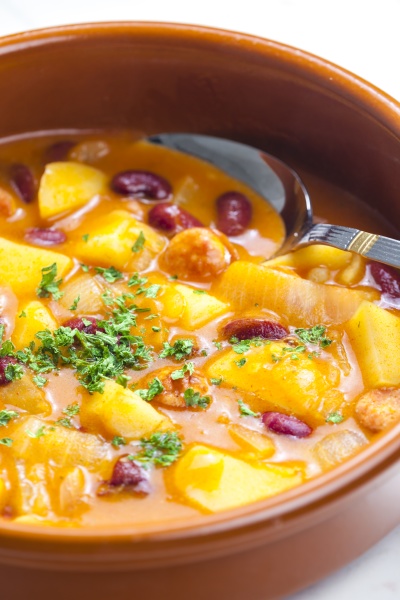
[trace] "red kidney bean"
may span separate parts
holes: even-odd
[[[400,297],[400,273],[390,266],[375,262],[370,263],[370,271],[377,284],[380,286],[382,293],[388,294],[390,296],[396,298]]]
[[[218,197],[216,202],[217,206],[217,228],[227,236],[237,236],[244,232],[249,225],[252,217],[252,205],[246,196],[238,192],[233,191],[229,191]]]
[[[162,177],[154,173],[145,171],[133,170],[129,170],[121,172],[114,176],[111,183],[111,188],[116,192],[122,195],[140,198],[145,198],[153,200],[165,200],[170,197],[172,190],[170,183]]]
[[[310,426],[296,417],[277,412],[265,412],[262,416],[262,420],[267,429],[281,435],[289,435],[300,438],[308,437],[313,431]]]
[[[66,159],[69,152],[76,144],[76,142],[69,140],[63,140],[53,144],[46,149],[44,157],[46,163],[56,162],[63,161]]]
[[[289,335],[289,330],[281,324],[272,321],[254,318],[243,318],[231,322],[224,326],[223,331],[224,336],[229,339],[233,336],[239,340],[252,339],[250,338],[259,337],[264,339],[275,340],[281,339]]]
[[[30,203],[34,200],[36,193],[36,182],[33,173],[26,165],[20,164],[15,164],[10,167],[9,173],[12,186],[14,189],[25,203]]]
[[[10,364],[16,364],[17,360],[11,357],[6,356],[4,357],[0,357],[0,385],[6,385],[12,382],[6,378],[5,370],[6,372],[6,367]]]
[[[68,320],[62,325],[65,327],[69,327],[72,329],[76,329],[81,332],[89,334],[94,334],[98,331],[104,331],[98,324],[99,320],[91,316],[86,317],[75,317]],[[91,325],[86,325],[84,321],[90,321]]]
[[[135,486],[145,480],[147,480],[147,476],[145,470],[137,463],[127,458],[128,455],[124,455],[118,459],[114,466],[111,478],[109,482],[110,486]]]
[[[26,241],[32,244],[40,246],[52,246],[64,243],[66,241],[67,237],[64,231],[54,228],[30,228],[26,230],[24,237]]]
[[[148,212],[148,221],[151,226],[155,228],[163,231],[168,234],[175,234],[185,229],[196,227],[200,227],[204,226],[201,222],[188,212],[180,207],[169,202],[164,202],[156,205]]]

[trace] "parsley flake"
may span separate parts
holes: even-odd
[[[206,290],[196,289],[197,290],[193,290],[193,293],[198,295],[207,294],[207,291]]]
[[[63,280],[61,279],[56,280],[57,272],[57,265],[58,264],[54,263],[47,267],[41,269],[42,274],[42,278],[38,288],[37,288],[36,292],[39,297],[46,298],[52,296],[55,301],[59,300],[64,294],[59,291],[59,287]]]
[[[156,298],[161,286],[157,284],[152,284],[146,289],[144,293],[146,298]]]
[[[143,249],[145,242],[145,237],[143,231],[140,231],[139,235],[137,239],[131,248],[132,252],[137,253]]]
[[[330,423],[337,424],[341,423],[344,419],[343,415],[341,413],[337,412],[333,412],[329,414],[328,414],[326,418],[326,422]]]
[[[114,437],[111,442],[111,443],[114,447],[118,448],[127,444],[127,443],[124,437],[120,436],[114,436]]]
[[[10,421],[15,418],[19,418],[19,413],[15,411],[5,409],[0,411],[0,426],[7,426]]]
[[[184,391],[184,397],[185,403],[187,407],[197,407],[202,409],[206,409],[211,402],[211,398],[208,396],[201,396],[199,392],[195,392],[193,388],[189,388]]]
[[[140,397],[148,402],[151,402],[155,396],[163,392],[164,388],[159,378],[155,377],[150,383],[147,389],[139,389],[135,391]]]
[[[79,404],[75,403],[71,404],[64,408],[62,412],[69,417],[77,416],[76,415],[80,413],[80,408]]]
[[[243,400],[239,399],[238,402],[240,416],[244,416],[259,417],[261,413],[257,413],[251,410],[250,408]]]
[[[222,383],[223,379],[222,377],[220,378],[211,378],[210,381],[212,385],[214,385],[218,386]]]
[[[294,333],[298,336],[303,343],[314,344],[318,344],[322,349],[332,344],[332,340],[325,336],[326,327],[322,325],[315,325],[314,327],[307,329],[301,328],[295,329]]]
[[[87,233],[82,235],[82,240],[86,243],[88,242],[89,236],[90,234]]]
[[[246,358],[242,358],[237,361],[234,361],[235,363],[238,367],[242,367],[246,364],[247,360]]]
[[[186,339],[182,338],[175,341],[172,346],[167,342],[163,342],[163,349],[158,356],[161,358],[173,357],[177,360],[181,360],[186,357],[192,354],[194,343],[192,339]]]
[[[171,379],[175,380],[184,378],[185,374],[189,373],[190,376],[194,371],[195,367],[193,362],[189,362],[184,364],[181,368],[172,372],[171,373]]]
[[[21,312],[19,316],[19,318],[23,318],[27,317],[27,315],[25,311],[24,310],[22,311]]]
[[[13,443],[13,439],[11,438],[5,437],[0,439],[0,445],[5,445],[3,446],[11,447]]]
[[[108,268],[96,267],[95,266],[95,271],[100,274],[101,274],[104,279],[109,283],[113,283],[122,279],[123,279],[123,275],[122,272],[118,271],[115,267],[112,266]]]
[[[78,295],[74,300],[72,304],[69,308],[69,310],[74,311],[77,309],[79,301],[80,301],[80,295]]]
[[[48,381],[46,378],[40,375],[37,375],[32,378],[37,387],[41,388],[45,386]]]
[[[27,435],[32,438],[35,439],[41,438],[42,437],[46,434],[45,429],[46,429],[44,425],[40,427],[34,432],[33,432],[30,430],[26,430]]]
[[[17,380],[21,379],[24,373],[23,367],[21,365],[13,363],[8,363],[10,364],[7,364],[4,371],[6,380],[11,382]]]
[[[140,441],[141,450],[138,454],[127,456],[131,460],[138,461],[145,465],[150,465],[152,464],[156,466],[167,467],[174,463],[178,459],[182,449],[182,441],[176,432],[166,432],[162,433],[158,432],[153,434],[148,438],[142,438]]]

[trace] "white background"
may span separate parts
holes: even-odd
[[[0,36],[28,29],[78,22],[114,20],[143,20],[201,24],[250,33],[269,38],[306,50],[323,57],[361,76],[400,101],[400,0],[235,0],[201,0],[197,2],[189,0],[0,0]],[[400,527],[362,557],[332,576],[295,596],[291,600],[400,600]]]

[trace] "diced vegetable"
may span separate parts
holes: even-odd
[[[78,465],[99,472],[107,465],[109,456],[109,448],[96,436],[73,429],[67,428],[60,425],[53,425],[35,417],[21,417],[8,427],[8,433],[13,440],[12,451],[16,459],[22,459],[29,463],[50,463],[62,467],[70,467]]]
[[[258,458],[270,458],[275,452],[275,447],[273,441],[268,436],[238,424],[234,424],[229,427],[229,431],[231,438],[243,448],[243,450]]]
[[[76,310],[77,314],[89,315],[98,313],[104,310],[104,303],[101,296],[104,292],[104,289],[95,277],[88,274],[83,273],[62,285],[61,289],[63,296],[59,302],[66,310],[70,310],[74,303],[78,298]]]
[[[121,436],[129,441],[150,435],[156,431],[168,429],[172,427],[170,420],[155,409],[147,402],[130,390],[126,389],[112,381],[105,384],[104,394],[96,393],[84,400],[81,410],[80,415],[82,425],[92,432],[99,433],[106,437]]]
[[[373,388],[395,386],[400,385],[400,318],[370,302],[363,302],[359,309],[348,322],[345,327],[360,366],[365,385]]]
[[[66,469],[66,473],[61,473],[61,483],[59,489],[59,512],[64,516],[73,517],[84,509],[87,499],[86,487],[87,485],[84,473],[80,466],[77,466]]]
[[[1,389],[1,398],[3,402],[28,412],[34,415],[41,414],[45,416],[50,415],[52,408],[50,402],[46,399],[44,391],[37,386],[33,380],[33,373],[27,369],[22,378],[13,381]]]
[[[272,342],[258,347],[252,347],[244,354],[245,360],[244,364],[238,367],[238,354],[233,350],[227,351],[216,359],[212,359],[206,367],[208,376],[212,378],[222,378],[225,385],[236,387],[241,390],[254,393],[257,397],[267,403],[266,410],[270,406],[281,407],[286,411],[297,416],[311,417],[318,422],[323,422],[329,413],[340,410],[345,401],[342,393],[334,387],[339,386],[340,376],[340,370],[327,360],[311,360],[305,352],[296,354],[296,359],[292,360],[293,352],[284,352],[285,343]]]
[[[28,346],[31,341],[35,340],[35,335],[38,331],[42,331],[46,329],[52,331],[58,327],[57,322],[41,301],[30,301],[20,306],[21,311],[19,316],[16,320],[14,331],[12,336],[12,340],[17,349],[22,349]]]
[[[320,284],[264,266],[242,261],[238,261],[230,265],[214,288],[215,294],[223,300],[230,302],[239,310],[249,308],[255,305],[286,315],[292,325],[300,327],[316,325],[320,323],[329,324],[341,324],[350,318],[366,296],[365,292],[351,290],[337,286]]]
[[[165,245],[165,239],[147,225],[135,219],[129,212],[122,210],[115,210],[105,216],[84,225],[85,229],[89,235],[86,241],[78,239],[75,246],[75,252],[82,261],[97,265],[103,265],[107,268],[111,265],[120,270],[133,271],[146,269],[157,254],[161,252]]]
[[[202,291],[185,285],[177,284],[173,287],[184,298],[184,308],[179,320],[180,325],[184,328],[192,331],[204,325],[209,322],[230,309],[227,303],[222,302],[209,293],[202,293]]]
[[[55,262],[57,266],[57,276],[62,277],[69,271],[72,266],[72,260],[67,256],[48,250],[17,243],[1,238],[0,239],[0,281],[7,282],[12,288],[14,293],[22,297],[29,294],[34,295],[42,279],[42,269],[50,266]]]
[[[322,469],[328,469],[333,467],[355,454],[367,443],[366,438],[360,433],[348,430],[341,430],[328,435],[315,445],[312,450]]]
[[[290,253],[269,260],[264,263],[265,267],[273,268],[283,266],[292,267],[303,271],[307,271],[316,267],[325,266],[329,269],[334,270],[342,269],[349,264],[352,258],[352,253],[324,245],[313,244]]]
[[[94,197],[102,192],[106,188],[107,180],[106,176],[100,171],[91,167],[82,164],[71,162],[58,162],[47,164],[45,170],[40,182],[39,193],[39,208],[41,217],[46,219],[77,208],[81,207]]]
[[[173,481],[180,493],[189,501],[209,512],[215,512],[232,508],[275,495],[301,483],[304,479],[304,469],[299,466],[294,467],[281,464],[272,464],[256,466],[209,447],[201,445],[195,445],[179,460],[173,474]]]

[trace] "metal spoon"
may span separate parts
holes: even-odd
[[[327,224],[314,224],[311,202],[307,191],[299,176],[284,163],[265,152],[246,145],[225,139],[202,135],[177,133],[167,133],[150,136],[147,141],[205,160],[235,178],[247,184],[273,206],[283,219],[286,229],[286,239],[277,254],[283,254],[297,247],[318,243],[357,253],[370,259],[400,268],[400,241],[354,228]]]

